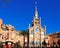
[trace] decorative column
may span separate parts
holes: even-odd
[[[1,18],[0,19],[0,29],[1,31],[1,26],[3,22]]]

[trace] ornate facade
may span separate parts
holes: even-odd
[[[38,18],[38,12],[37,7],[36,5],[35,10],[34,18],[32,22],[32,26],[31,28],[29,23],[29,30],[28,28],[29,32],[29,46],[42,46],[42,42],[44,41],[46,33],[46,26],[43,27],[45,28],[42,28],[41,23],[41,18]]]

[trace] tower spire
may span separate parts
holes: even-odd
[[[37,2],[35,2],[35,17],[38,18],[38,13],[37,6]]]

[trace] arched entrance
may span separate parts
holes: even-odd
[[[14,47],[14,43],[11,41],[5,41],[7,42],[3,42],[3,48],[13,48]]]

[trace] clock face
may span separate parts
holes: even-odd
[[[38,32],[41,30],[38,28],[34,29]]]

